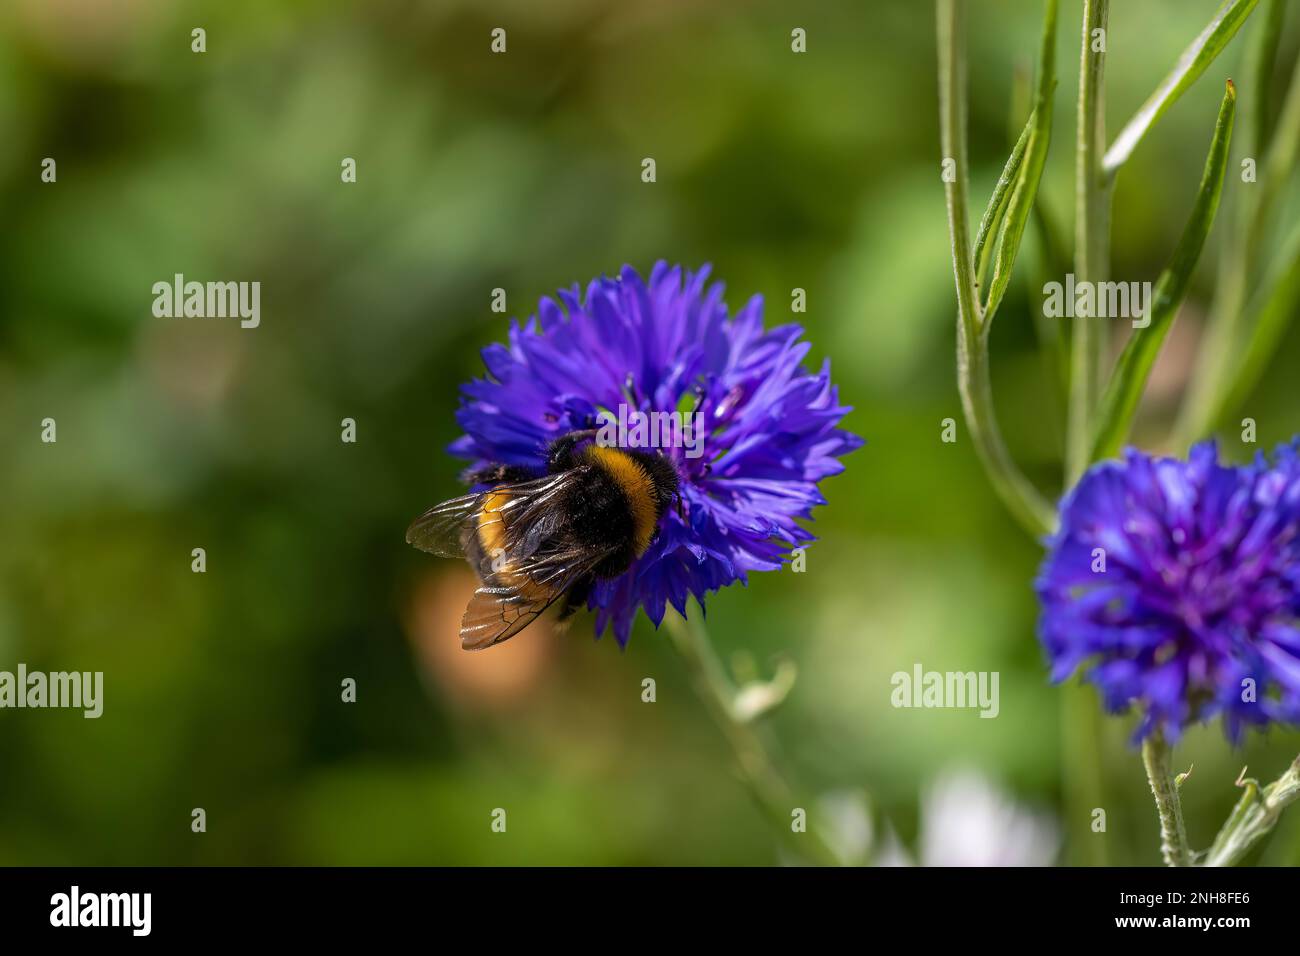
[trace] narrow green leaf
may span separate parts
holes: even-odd
[[[1151,369],[1184,297],[1192,274],[1216,215],[1227,165],[1235,109],[1236,93],[1232,82],[1228,81],[1192,214],[1169,263],[1156,282],[1147,317],[1149,325],[1134,331],[1121,355],[1102,400],[1093,448],[1092,460],[1111,456],[1118,452],[1126,438]],[[1075,321],[1099,321],[1094,318]]]
[[[1279,265],[1267,279],[1251,309],[1251,336],[1233,380],[1233,386],[1221,408],[1214,411],[1213,420],[1234,410],[1246,399],[1276,352],[1277,347],[1300,308],[1300,228],[1296,228],[1287,244]]]
[[[1219,409],[1227,407],[1225,396],[1242,388],[1240,383],[1228,381],[1253,333],[1243,325],[1247,318],[1248,296],[1271,250],[1271,225],[1284,208],[1284,190],[1300,152],[1300,62],[1298,58],[1266,154],[1258,158],[1257,183],[1234,190],[1238,204],[1238,216],[1235,231],[1225,249],[1225,263],[1211,319],[1202,340],[1197,368],[1184,400],[1175,435],[1177,445],[1188,445],[1213,429]]]
[[[1297,60],[1268,149],[1263,158],[1261,182],[1266,186],[1263,202],[1266,208],[1272,208],[1300,156],[1300,60]]]
[[[1263,155],[1268,146],[1271,131],[1270,120],[1270,89],[1284,22],[1285,8],[1284,0],[1265,0],[1265,8],[1261,14],[1262,20],[1254,31],[1247,49],[1245,68],[1250,84],[1247,101],[1247,123],[1245,147],[1250,155]]]
[[[1259,0],[1226,0],[1209,24],[1184,51],[1172,70],[1121,131],[1103,159],[1103,174],[1109,178],[1126,162],[1142,138],[1177,99],[1196,81],[1209,65],[1223,50],[1257,5]]]
[[[992,321],[1009,285],[1013,268],[1028,219],[1032,212],[1048,150],[1052,117],[1052,100],[1051,89],[1033,113],[1034,123],[1019,174],[1011,191],[995,257],[984,314],[985,328]]]
[[[994,258],[993,274],[984,308],[982,331],[986,332],[1009,285],[1013,268],[1028,219],[1032,212],[1050,143],[1054,93],[1056,85],[1055,64],[1055,46],[1058,0],[1047,0],[1038,61],[1035,104],[1026,127],[1028,135],[1021,160],[1012,182]]]
[[[994,192],[984,213],[977,232],[974,250],[974,266],[977,285],[983,282],[992,248],[987,245],[988,240],[998,232],[1011,194],[1011,188],[1016,181],[1035,120],[1036,111],[1031,111],[1031,115],[1020,135],[995,186]]]

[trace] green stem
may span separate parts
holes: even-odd
[[[758,805],[796,854],[819,865],[839,866],[845,863],[822,834],[817,820],[809,812],[806,832],[796,833],[791,829],[792,812],[799,804],[791,787],[778,769],[770,743],[753,723],[740,717],[735,706],[737,692],[708,635],[702,621],[703,611],[697,606],[695,615],[687,619],[670,610],[664,620],[666,631],[688,668],[697,691],[730,745],[743,778]]]
[[[937,19],[941,147],[944,158],[955,163],[955,175],[945,184],[950,240],[957,292],[959,330],[969,341],[976,338],[981,319],[969,237],[966,123],[965,0],[937,0]]]
[[[1170,767],[1170,750],[1158,730],[1143,741],[1142,750],[1143,761],[1156,805],[1160,823],[1162,856],[1167,866],[1180,867],[1192,865],[1192,855],[1188,843],[1182,815],[1181,804],[1177,786]]]
[[[1017,468],[1005,446],[998,427],[992,398],[987,345],[987,325],[983,330],[969,234],[966,159],[965,81],[964,0],[938,0],[937,9],[941,142],[944,157],[955,161],[956,173],[945,186],[958,307],[957,373],[964,414],[978,453],[994,487],[1013,516],[1036,538],[1050,532],[1055,523],[1055,511]]]
[[[1076,240],[1075,282],[1105,282],[1109,271],[1109,230],[1111,183],[1101,168],[1105,147],[1104,77],[1105,50],[1094,50],[1093,31],[1107,29],[1109,0],[1085,0],[1082,27],[1075,180]],[[1088,467],[1092,441],[1092,420],[1100,389],[1100,371],[1106,343],[1106,327],[1097,318],[1077,317],[1073,320],[1069,420],[1067,439],[1066,486],[1071,487]]]
[[[1091,831],[1092,810],[1105,805],[1102,752],[1106,729],[1101,703],[1095,690],[1085,683],[1071,681],[1060,687],[1061,745],[1064,756],[1061,772],[1066,812],[1074,857],[1092,866],[1104,866],[1108,864],[1107,841]]]
[[[1039,538],[1052,533],[1056,527],[1057,515],[1045,499],[1017,468],[1003,442],[997,423],[989,371],[988,340],[986,332],[977,333],[972,341],[959,326],[957,363],[959,388],[965,416],[979,457],[995,490],[1012,515],[1031,536]]]
[[[1273,829],[1282,811],[1300,798],[1300,755],[1280,778],[1262,790],[1254,780],[1243,781],[1245,791],[1217,836],[1204,861],[1203,866],[1233,866],[1240,862],[1251,849]]]
[[[1106,146],[1104,111],[1104,50],[1093,51],[1093,30],[1107,30],[1109,0],[1085,0],[1082,23],[1075,176],[1075,281],[1104,281],[1109,271],[1110,183],[1101,168]],[[1077,317],[1073,320],[1070,365],[1065,473],[1067,490],[1075,484],[1090,464],[1094,410],[1100,397],[1102,360],[1106,345],[1106,328],[1098,318]],[[1102,805],[1104,794],[1102,771],[1103,720],[1094,695],[1083,688],[1063,688],[1060,707],[1067,749],[1062,768],[1063,783],[1080,826],[1090,808]],[[1106,849],[1102,841],[1087,841],[1085,855],[1094,865],[1105,865]]]

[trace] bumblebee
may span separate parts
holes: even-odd
[[[466,558],[481,581],[464,614],[459,632],[464,650],[477,650],[499,644],[519,633],[553,604],[560,603],[560,620],[566,620],[585,603],[595,581],[621,576],[655,539],[665,510],[675,502],[681,507],[678,475],[671,460],[660,454],[594,444],[595,429],[564,434],[547,447],[545,474],[518,466],[496,464],[468,474],[468,482],[486,489],[438,504],[416,519],[406,532],[407,543],[438,556]]]

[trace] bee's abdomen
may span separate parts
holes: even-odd
[[[587,459],[615,490],[626,517],[625,526],[631,538],[633,557],[643,554],[654,538],[659,516],[658,497],[654,480],[644,466],[631,454],[616,448],[593,445],[586,450]]]
[[[628,503],[625,491],[607,471],[599,467],[587,466],[582,480],[574,483],[569,492],[570,498],[567,509],[571,521],[568,529],[576,544],[585,549],[610,552],[608,556],[593,572],[596,577],[605,578],[616,576],[626,570],[638,554],[636,537],[637,529],[633,511]]]

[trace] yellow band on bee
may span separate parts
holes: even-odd
[[[510,495],[504,491],[494,490],[485,494],[477,522],[477,530],[480,544],[486,554],[493,556],[505,548],[506,528],[505,517],[501,512],[510,499]]]
[[[616,483],[627,501],[633,520],[633,533],[636,553],[639,557],[648,547],[654,535],[656,520],[656,496],[655,487],[651,477],[635,459],[619,449],[592,444],[586,452],[588,459],[607,473]]]
[[[504,587],[513,588],[509,603],[530,602],[548,602],[558,594],[554,587],[531,580],[526,572],[518,570],[509,558],[502,559],[506,549],[508,527],[504,510],[512,496],[504,490],[493,490],[485,493],[476,526],[479,543],[492,568],[490,576],[483,577],[485,585],[498,588]]]

